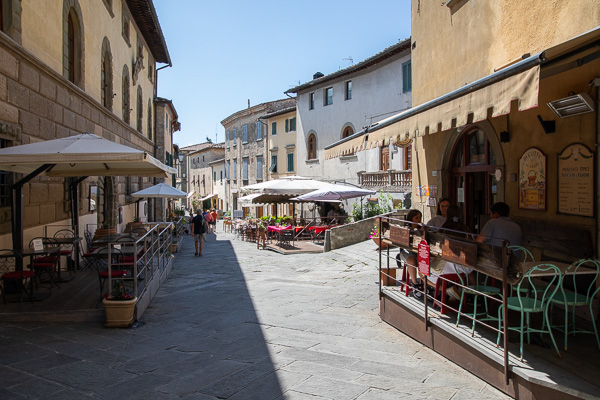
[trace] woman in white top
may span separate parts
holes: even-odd
[[[450,200],[447,198],[440,198],[438,202],[437,212],[436,215],[429,220],[426,225],[438,227],[442,226],[446,220],[447,216],[447,212],[448,208],[451,204]]]

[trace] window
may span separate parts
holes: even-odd
[[[313,110],[315,106],[315,93],[313,92],[309,94],[309,110]]]
[[[244,157],[243,160],[242,179],[244,180],[248,180],[248,173],[249,159],[246,157]]]
[[[308,142],[308,158],[309,160],[316,159],[316,136],[314,133],[309,135]]]
[[[403,81],[403,91],[404,93],[409,92],[412,90],[412,84],[411,61],[408,61],[402,65]]]
[[[147,113],[147,126],[148,131],[147,133],[148,137],[152,142],[153,138],[152,121],[152,103],[151,99],[148,100]]]
[[[294,153],[288,153],[287,156],[287,172],[293,172],[294,170]]]
[[[333,89],[334,88],[330,87],[324,90],[324,106],[331,105],[333,104]]]
[[[122,35],[126,43],[129,47],[131,47],[130,36],[130,22],[127,10],[126,9],[125,2],[123,2],[122,17]]]
[[[257,121],[256,124],[257,141],[260,140],[262,140],[262,126],[263,126],[261,121]]]
[[[347,81],[345,84],[345,100],[349,100],[352,99],[352,81]]]
[[[412,170],[412,147],[409,146],[404,148],[404,156],[405,154],[404,161],[404,170]]]
[[[228,130],[226,133],[226,148],[229,149],[229,145],[230,133]]]
[[[232,136],[233,147],[237,146],[236,145],[236,142],[237,128],[234,128],[233,131],[233,138]]]
[[[256,160],[257,162],[257,180],[263,180],[263,157],[261,156],[257,156]]]
[[[248,142],[248,127],[246,123],[242,128],[243,131],[242,136],[242,143],[244,144]]]
[[[105,36],[102,47],[101,66],[101,102],[104,107],[112,111],[113,97],[113,85],[112,56],[110,48],[110,44],[107,38]]]
[[[271,127],[271,132],[272,136],[276,136],[277,134],[277,122],[272,122]]]
[[[345,138],[350,136],[354,134],[354,132],[351,126],[347,126],[343,131],[342,136],[342,138]]]
[[[289,132],[297,130],[296,129],[296,117],[288,119],[285,120],[285,132]]]
[[[233,179],[234,181],[237,180],[237,159],[234,159],[233,162]]]
[[[143,107],[142,105],[143,101],[142,90],[141,86],[138,86],[137,95],[137,119],[136,128],[141,134],[142,130],[143,112]]]
[[[277,173],[277,155],[272,155],[271,158],[271,165],[269,169],[269,171],[273,173]]]
[[[226,179],[230,180],[230,161],[227,161],[226,172]]]
[[[221,170],[220,173],[220,181],[222,184],[223,180],[223,170]]]
[[[123,68],[122,76],[123,74],[122,83],[122,103],[123,121],[129,124],[130,122],[130,85],[129,74],[127,64]]]
[[[217,180],[216,175],[216,171],[214,171],[213,174],[213,182],[216,182]]]
[[[63,35],[63,77],[79,87],[83,87],[84,77],[83,71],[84,65],[84,61],[83,57],[84,51],[83,28],[79,3],[76,0],[64,1],[63,8],[63,32],[67,33]],[[0,13],[0,25],[2,23],[7,14],[10,16],[10,12],[3,16]],[[1,8],[6,8],[6,2],[0,2]],[[7,26],[3,25],[0,30],[4,31]],[[103,48],[102,54],[105,53]]]

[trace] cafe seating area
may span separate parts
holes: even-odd
[[[322,248],[325,232],[333,227],[340,226],[335,219],[325,217],[319,218],[304,218],[296,220],[289,218],[274,218],[264,217],[260,219],[224,219],[223,224],[224,231],[234,233],[239,240],[257,243],[257,248],[268,249],[285,254],[309,252],[323,252]]]
[[[600,385],[595,377],[600,370],[599,362],[600,348],[596,318],[600,308],[596,298],[600,289],[596,284],[600,270],[600,261],[588,258],[568,261],[536,259],[527,248],[509,248],[505,241],[503,246],[493,246],[445,235],[439,231],[417,234],[403,228],[402,221],[389,219],[390,230],[383,240],[389,245],[381,251],[380,276],[380,315],[383,320],[458,364],[463,366],[511,396],[526,397],[525,393],[534,393],[533,398],[572,398],[600,396]],[[428,263],[421,256],[420,263],[414,266],[395,256],[403,249],[419,252],[423,250],[425,239],[427,247]],[[435,289],[423,290],[414,287],[408,279],[410,268],[417,268],[423,280],[436,280]],[[461,268],[462,264],[472,269],[470,282]],[[448,294],[452,285],[455,299]],[[422,296],[413,296],[415,290],[421,291]],[[453,266],[449,273],[447,265]]]
[[[109,286],[122,283],[132,297],[139,297],[137,312],[140,316],[150,302],[147,298],[153,290],[148,290],[164,280],[172,264],[171,245],[180,239],[183,226],[181,220],[173,223],[149,223],[125,233],[109,233],[105,235],[94,235],[96,226],[87,226],[79,237],[65,228],[47,227],[44,233],[49,236],[32,238],[27,248],[20,252],[9,250],[0,250],[0,277],[3,303],[0,307],[0,317],[4,321],[36,321],[55,320],[78,321],[104,321],[102,300],[110,291]]]

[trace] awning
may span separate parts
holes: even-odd
[[[535,65],[512,75],[506,70],[501,70],[468,86],[472,88],[482,86],[476,90],[461,88],[436,99],[383,120],[373,127],[354,135],[348,140],[338,142],[326,148],[324,158],[329,159],[381,146],[385,144],[405,142],[415,137],[466,125],[470,121],[468,116],[472,115],[472,123],[485,120],[490,108],[494,117],[510,113],[511,102],[517,99],[519,111],[530,109],[538,106],[539,78],[540,70],[539,55],[532,58]],[[523,68],[523,61],[508,68]],[[485,85],[489,81],[493,82]]]
[[[192,192],[187,193],[186,199],[187,197],[188,199],[192,197],[194,195],[195,195],[196,192],[194,191],[190,191]]]
[[[518,101],[518,110],[522,111],[538,106],[538,97],[541,65],[547,65],[565,58],[574,52],[593,46],[600,38],[600,26],[556,45],[467,85],[430,101],[380,121],[374,125],[349,137],[325,147],[325,158],[329,159],[377,147],[387,143],[405,142],[411,138],[466,125],[471,114],[473,123],[486,119],[488,110],[492,109],[492,117],[509,114],[512,100]],[[579,60],[571,61],[571,68],[576,67]]]
[[[188,194],[165,183],[160,183],[153,186],[131,194],[132,197],[143,198],[163,198],[167,199],[178,198],[185,198]]]
[[[218,195],[213,193],[211,194],[210,194],[200,199],[199,201],[204,201],[212,198],[217,196]]]

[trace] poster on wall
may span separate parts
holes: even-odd
[[[594,216],[594,153],[589,150],[584,144],[576,143],[566,147],[558,156],[558,213],[592,217]]]
[[[523,153],[519,160],[519,208],[524,209],[543,211],[546,209],[546,190],[547,186],[546,173],[546,155],[536,148],[530,148]]]

